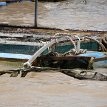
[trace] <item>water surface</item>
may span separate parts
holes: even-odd
[[[38,26],[42,26],[47,27],[65,29],[72,29],[89,30],[103,30],[101,31],[107,30],[107,4],[106,0],[87,0],[87,2],[84,1],[86,0],[65,0],[67,1],[57,2],[39,2],[38,9]],[[14,25],[26,25],[33,26],[34,24],[34,2],[31,2],[27,1],[29,2],[14,3],[9,5],[5,7],[1,7],[0,10],[0,22],[2,23],[6,23]]]

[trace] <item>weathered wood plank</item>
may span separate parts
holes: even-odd
[[[95,58],[94,60],[95,62],[100,61],[102,61],[107,60],[107,56],[105,57],[99,58]]]

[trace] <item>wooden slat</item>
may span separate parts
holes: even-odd
[[[107,60],[107,57],[103,57],[101,58],[97,58],[93,60],[96,61],[94,62],[101,61]]]
[[[40,56],[42,57],[38,57],[37,60],[43,59],[46,60],[50,60],[48,59],[55,60],[68,60],[81,59],[90,59],[92,57],[82,56]]]
[[[0,61],[12,61],[19,62],[17,61],[24,62],[25,62],[29,59],[20,59],[8,58],[0,58]]]

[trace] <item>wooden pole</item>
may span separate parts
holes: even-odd
[[[38,0],[35,0],[35,10],[34,23],[34,27],[37,28],[37,21],[38,9]]]

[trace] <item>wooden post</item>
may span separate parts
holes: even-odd
[[[35,10],[34,23],[34,27],[37,28],[37,21],[38,9],[38,0],[35,0]]]

